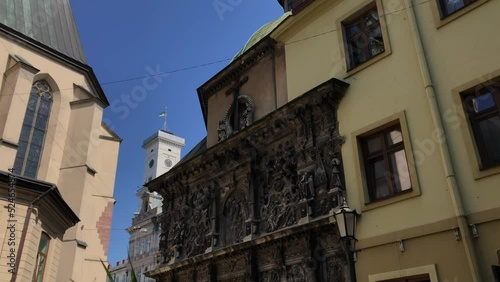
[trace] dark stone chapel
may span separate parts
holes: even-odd
[[[344,139],[338,132],[337,110],[348,84],[333,78],[289,102],[286,87],[284,46],[270,38],[269,34],[286,16],[261,28],[228,66],[199,88],[198,93],[208,135],[170,171],[147,184],[148,188],[161,194],[164,200],[162,216],[159,220],[162,232],[160,238],[161,266],[147,275],[161,282],[189,281],[347,281],[349,274],[346,251],[340,240],[333,216],[344,196],[341,149]]]

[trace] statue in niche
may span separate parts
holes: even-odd
[[[226,207],[226,240],[227,244],[243,242],[242,241],[245,235],[245,222],[247,213],[244,205],[245,201],[242,201],[241,197],[236,196],[232,196],[227,200]]]
[[[300,179],[298,183],[299,197],[299,201],[303,201],[307,199],[307,188],[308,184],[307,177],[307,173],[301,173],[299,176]]]
[[[314,178],[312,173],[309,173],[308,178],[308,190],[310,198],[314,198],[315,196],[314,182]]]
[[[316,148],[314,148],[315,151],[316,167],[315,175],[314,180],[315,180],[317,185],[324,183],[327,179],[326,173],[320,151]]]
[[[219,142],[227,138],[228,134],[226,130],[226,122],[225,120],[221,120],[220,122],[219,120],[218,130],[217,128],[218,134],[218,140]]]
[[[253,99],[249,96],[245,95],[241,95],[238,99],[240,111],[239,115],[239,119],[240,123],[239,126],[239,130],[241,130],[251,125],[253,121],[254,105]]]
[[[315,195],[314,182],[313,174],[304,172],[300,174],[300,180],[298,184],[299,190],[299,200],[302,201],[309,199],[314,198]]]
[[[244,95],[238,96],[238,107],[239,111],[237,114],[233,108],[233,103],[227,110],[223,120],[219,121],[218,128],[218,140],[219,142],[229,137],[232,133],[243,129],[249,126],[253,123],[253,115],[255,107],[253,100],[250,96]],[[234,122],[236,114],[239,119],[239,123]]]
[[[267,271],[269,272],[264,272],[262,276],[262,282],[279,282],[280,280],[280,275],[275,271]]]
[[[185,233],[185,228],[186,230],[185,224],[183,220],[180,220],[175,223],[173,231],[174,235],[173,241],[175,245],[176,253],[176,257],[179,258],[182,251],[183,243],[184,245]]]
[[[304,271],[300,265],[296,265],[292,266],[288,273],[287,281],[294,282],[302,282],[306,281],[305,278]]]
[[[331,188],[342,188],[342,182],[341,184],[339,165],[340,165],[340,161],[339,159],[334,157],[331,161],[332,171],[332,181]]]

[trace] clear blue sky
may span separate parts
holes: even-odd
[[[168,105],[168,130],[186,139],[186,146],[183,151],[183,156],[196,145],[206,134],[196,89],[226,66],[231,58],[241,49],[251,35],[262,25],[279,17],[283,12],[276,0],[184,0],[180,1],[162,0],[136,1],[126,0],[117,2],[113,1],[91,0],[82,1],[70,0],[88,63],[94,70],[111,104],[105,111],[105,120],[124,141],[121,145],[114,194],[117,201],[114,210],[108,260],[112,264],[127,257],[128,234],[124,229],[130,226],[133,215],[138,205],[135,192],[142,184],[145,153],[141,147],[143,140],[161,128],[164,121],[157,116]],[[187,69],[159,77],[157,81],[150,78],[145,85],[142,79],[128,80],[150,75],[148,69],[166,72]],[[196,66],[226,60],[201,67]]]

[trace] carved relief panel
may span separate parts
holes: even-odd
[[[230,194],[225,201],[222,216],[223,225],[222,225],[224,237],[223,239],[225,244],[227,246],[243,242],[243,240],[247,233],[247,222],[249,218],[249,214],[248,199],[246,192],[241,189],[237,189]]]

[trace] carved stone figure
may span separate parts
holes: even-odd
[[[255,106],[253,100],[250,96],[245,95],[241,95],[238,99],[240,104],[240,108],[242,109],[239,114],[240,114],[240,126],[239,130],[243,129],[251,125],[253,121],[253,115]]]
[[[293,265],[290,269],[287,276],[287,281],[292,282],[306,282],[303,268],[299,265]]]
[[[310,198],[314,198],[315,194],[314,181],[313,174],[309,173],[307,183],[308,191]]]
[[[340,177],[340,171],[338,167],[340,164],[340,160],[337,158],[333,158],[331,162],[332,168],[332,181],[331,188],[342,188],[342,185]]]
[[[243,196],[238,192],[229,197],[226,203],[225,209],[226,213],[226,243],[237,243],[242,242],[245,235],[245,221],[247,218],[248,213],[245,206],[246,200],[242,200]]]
[[[218,131],[218,140],[219,142],[227,138],[229,134],[228,134],[226,125],[226,121],[225,120],[221,120],[220,122],[219,120]]]
[[[300,179],[298,183],[299,196],[299,200],[302,201],[307,199],[308,182],[307,173],[301,173],[299,177],[300,177]]]
[[[280,276],[277,271],[266,271],[268,272],[264,272],[262,276],[262,282],[279,282],[280,280]]]

